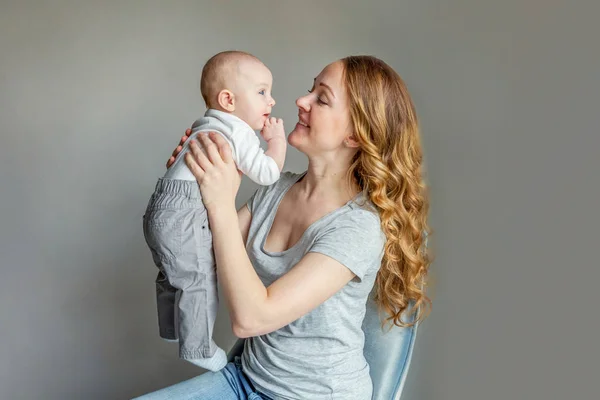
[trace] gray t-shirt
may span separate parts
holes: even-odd
[[[275,399],[319,399],[370,400],[372,395],[372,384],[369,373],[369,367],[363,354],[364,336],[361,326],[366,310],[366,302],[382,260],[385,237],[381,229],[379,217],[371,203],[360,194],[340,208],[324,216],[309,226],[297,243],[287,250],[275,253],[266,251],[264,245],[279,205],[286,192],[305,175],[285,172],[276,184],[259,188],[248,203],[252,218],[246,247],[250,260],[263,283],[268,286],[291,269],[308,252],[322,253],[338,261],[352,271],[357,276],[330,298],[310,312],[289,324],[273,332],[246,340],[242,358],[243,370],[259,391]]]

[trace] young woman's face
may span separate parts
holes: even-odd
[[[332,153],[342,147],[344,141],[352,132],[348,101],[343,79],[343,65],[340,60],[329,65],[315,78],[314,83],[308,94],[297,99],[296,103],[299,109],[299,121],[288,137],[289,144],[308,155]]]

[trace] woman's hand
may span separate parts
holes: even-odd
[[[176,157],[182,149],[184,142],[188,139],[192,132],[191,128],[188,128],[185,132],[185,134],[181,139],[179,144],[173,152],[171,157],[169,159],[166,164],[167,170],[174,162]]]
[[[204,134],[197,135],[197,140],[193,140],[189,145],[190,151],[185,154],[185,161],[187,166],[197,179],[205,206],[210,213],[210,208],[223,207],[232,207],[235,211],[235,198],[241,182],[241,173],[237,168],[232,156],[231,149],[229,145],[222,136],[214,132],[210,132],[208,135]]]

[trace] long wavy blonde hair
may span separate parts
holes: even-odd
[[[351,119],[359,149],[352,161],[348,177],[355,180],[378,210],[382,228],[387,238],[382,263],[375,282],[375,303],[388,314],[382,325],[390,321],[397,326],[411,326],[425,318],[431,307],[431,301],[425,293],[429,266],[431,262],[425,241],[430,232],[427,222],[429,203],[427,189],[422,177],[422,153],[418,123],[414,105],[402,78],[383,61],[371,56],[351,56],[343,59],[345,84],[349,98]],[[403,319],[403,314],[408,314],[412,318]]]

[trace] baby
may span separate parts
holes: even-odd
[[[226,51],[213,56],[204,66],[201,79],[201,90],[207,109],[206,114],[192,125],[192,134],[173,164],[157,183],[146,210],[143,227],[145,238],[159,271],[156,281],[156,290],[160,336],[164,339],[179,342],[179,354],[181,358],[212,371],[222,369],[227,363],[226,353],[211,339],[218,306],[217,282],[211,235],[207,215],[195,177],[187,167],[183,156],[187,151],[187,146],[196,135],[211,131],[221,134],[229,144],[238,169],[258,184],[269,185],[277,181],[285,160],[286,142],[283,124],[280,119],[269,118],[275,102],[271,95],[272,75],[269,69],[255,57],[247,53],[236,51]],[[267,152],[263,151],[254,130],[260,130],[268,146]]]

